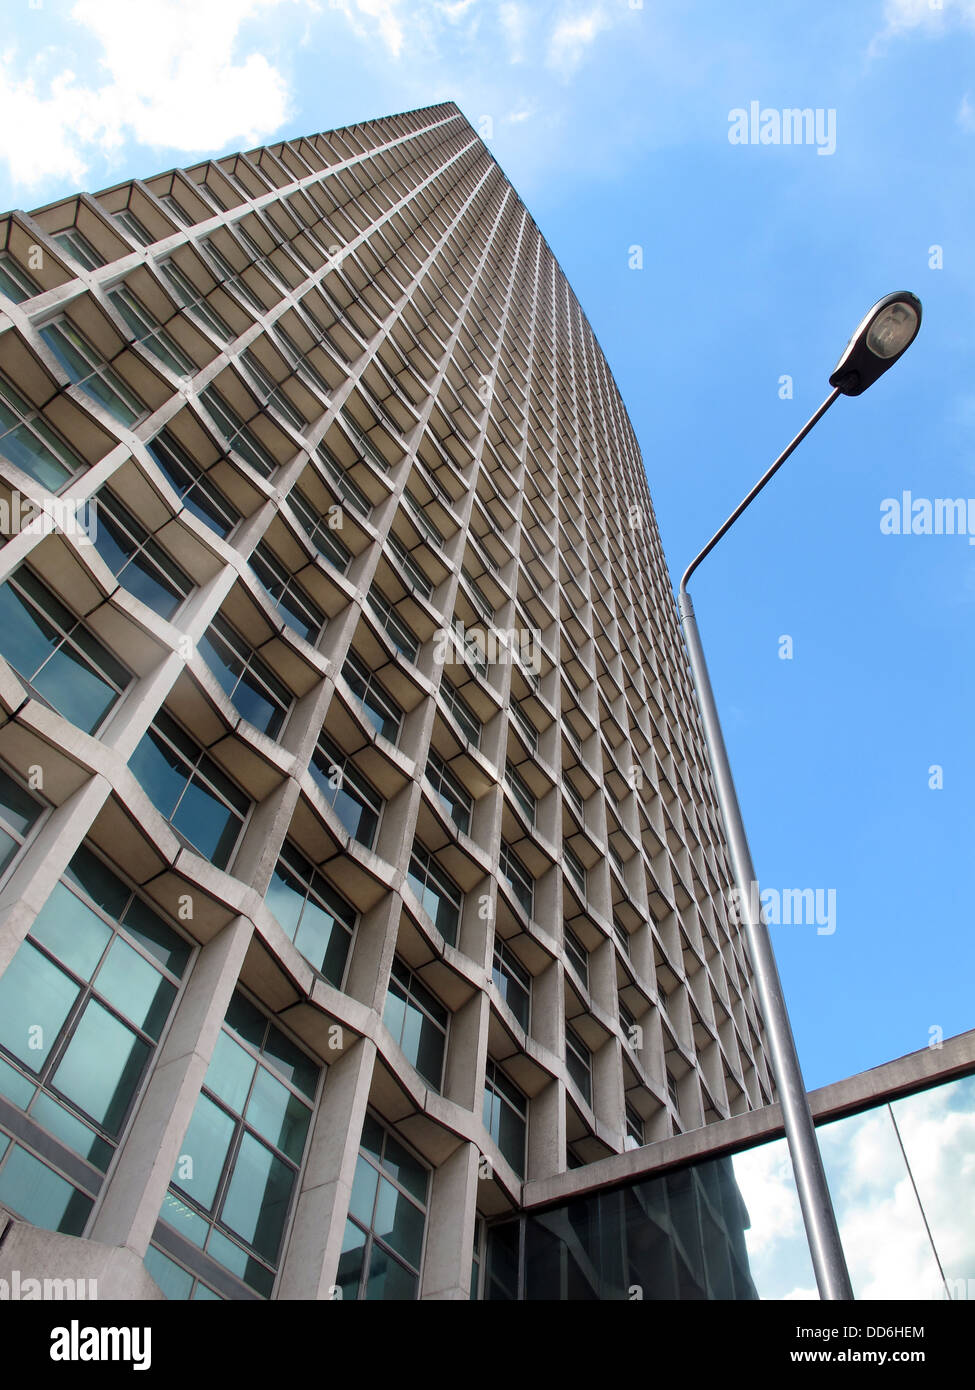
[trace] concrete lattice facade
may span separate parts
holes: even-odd
[[[245,153],[73,199],[0,222],[0,487],[8,537],[0,555],[0,743],[9,844],[0,899],[0,1203],[14,1215],[23,1264],[157,1297],[143,1263],[171,1296],[468,1298],[487,1221],[521,1206],[523,1185],[765,1105],[772,1095],[743,945],[722,909],[730,874],[671,592],[636,440],[591,327],[535,224],[467,120],[449,104]],[[448,651],[442,637],[461,623],[476,643]],[[56,526],[40,514],[54,492],[66,501]],[[87,534],[72,516],[91,498]]]

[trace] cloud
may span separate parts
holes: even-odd
[[[888,41],[914,33],[921,33],[934,36],[939,35],[955,23],[975,29],[975,0],[943,0],[937,5],[932,5],[931,0],[886,0],[884,11],[885,28],[870,43],[869,56],[876,56],[886,48]]]
[[[196,0],[139,0],[139,24],[133,24],[131,0],[76,0],[69,17],[99,45],[98,76],[105,76],[100,85],[65,66],[42,90],[34,76],[23,68],[14,50],[0,55],[0,157],[8,162],[13,181],[30,188],[54,177],[81,184],[93,153],[110,156],[131,139],[145,145],[197,152],[221,148],[234,140],[253,144],[281,126],[288,116],[289,98],[284,77],[260,51],[235,55],[240,25],[285,2],[281,0],[221,0],[220,6],[202,5]]]
[[[547,64],[565,76],[571,75],[580,64],[588,49],[600,32],[609,27],[609,21],[600,7],[587,13],[561,19],[557,24],[550,39]]]
[[[975,108],[966,92],[962,98],[956,118],[961,129],[970,133],[975,133]]]
[[[523,8],[509,0],[499,6],[498,15],[500,24],[508,45],[510,63],[517,64],[524,61],[524,43],[526,26],[525,15]]]
[[[339,10],[346,18],[359,37],[368,37],[367,31],[358,21],[357,16],[361,15],[373,21],[380,38],[393,58],[398,59],[402,52],[405,40],[404,28],[400,21],[400,0],[329,0],[330,8]]]

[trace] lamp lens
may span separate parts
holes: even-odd
[[[917,329],[918,317],[916,310],[909,304],[902,301],[891,304],[880,313],[871,325],[866,338],[866,345],[873,354],[884,359],[894,357],[908,345]]]

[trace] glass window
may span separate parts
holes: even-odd
[[[0,292],[15,303],[20,303],[42,292],[36,283],[9,253],[5,252],[0,255]]]
[[[231,1002],[159,1216],[201,1251],[200,1275],[210,1261],[224,1268],[266,1298],[271,1293],[285,1229],[297,1187],[321,1069],[238,991]]]
[[[273,332],[282,355],[296,373],[310,383],[313,389],[322,395],[327,403],[331,398],[331,388],[326,380],[304,353],[299,349],[294,341],[282,326],[279,318],[274,327]]]
[[[526,783],[510,762],[506,762],[505,775],[505,781],[512,794],[516,803],[522,811],[530,825],[534,825],[536,814],[536,799]]]
[[[55,887],[0,981],[0,1047],[6,1059],[0,1090],[26,1113],[28,1141],[44,1146],[46,1134],[77,1153],[97,1171],[105,1172],[171,1012],[191,951],[187,943],[85,846],[77,851],[62,882]],[[26,1197],[13,1208],[25,1215]]]
[[[388,546],[390,552],[396,560],[409,586],[422,594],[425,598],[429,599],[433,592],[433,586],[422,569],[400,540],[392,532],[388,538]]]
[[[0,455],[53,492],[58,492],[70,478],[84,469],[86,465],[56,434],[47,424],[42,415],[26,402],[6,380],[0,377]]]
[[[37,696],[87,733],[94,733],[131,681],[130,673],[25,565],[20,567],[9,581],[0,586],[0,652]]]
[[[641,1147],[644,1143],[644,1126],[643,1119],[631,1103],[627,1102],[625,1108],[626,1131],[625,1136],[625,1150],[630,1150]]]
[[[350,651],[341,674],[352,692],[361,704],[367,717],[379,733],[393,743],[397,740],[403,717],[403,712],[374,675],[354,651]]]
[[[493,1060],[488,1059],[485,1082],[483,1110],[483,1122],[501,1152],[519,1177],[524,1177],[528,1100]]]
[[[418,528],[435,550],[440,551],[445,543],[445,538],[437,527],[428,517],[424,507],[409,488],[404,488],[404,497],[414,521]]]
[[[368,602],[380,624],[390,638],[396,650],[410,661],[415,661],[419,651],[419,638],[398,614],[395,608],[380,590],[374,585],[369,589]]]
[[[106,264],[105,260],[77,228],[72,227],[53,236],[53,241],[74,260],[88,270],[93,270],[101,267]]]
[[[222,343],[230,342],[236,335],[219,313],[212,307],[207,299],[192,283],[186,275],[174,261],[169,260],[159,263],[159,269],[166,280],[179,306],[188,310],[204,327],[209,329]],[[168,206],[173,200],[165,200]]]
[[[209,386],[200,392],[199,399],[211,416],[226,445],[253,467],[262,477],[267,478],[278,468],[278,462],[258,438],[250,427],[214,386]]]
[[[248,643],[225,618],[218,614],[199,643],[199,652],[240,714],[258,729],[273,738],[278,734],[293,702],[292,694]]]
[[[0,765],[0,873],[8,867],[20,847],[26,840],[44,809],[42,804],[27,791]]]
[[[348,833],[368,849],[374,844],[384,800],[369,781],[360,773],[351,757],[343,753],[324,732],[320,735],[308,771],[327,801],[333,808]]]
[[[463,901],[462,891],[424,847],[415,841],[408,871],[408,881],[421,905],[445,940],[455,946]]]
[[[502,878],[510,887],[516,899],[529,917],[533,915],[534,897],[534,881],[528,871],[506,842],[502,839],[500,848],[499,871]]]
[[[152,245],[156,239],[146,228],[136,215],[128,207],[114,214],[116,220],[132,239],[144,246]]]
[[[257,387],[257,395],[262,404],[272,406],[277,409],[294,429],[301,433],[306,427],[307,422],[300,412],[251,351],[247,348],[242,355],[243,361]]]
[[[445,706],[461,729],[467,739],[476,749],[479,745],[482,729],[480,721],[446,675],[441,675],[440,692]]]
[[[387,1130],[367,1114],[356,1169],[337,1281],[343,1298],[357,1300],[415,1300],[418,1296],[426,1217],[429,1176],[427,1169]]]
[[[586,870],[574,852],[567,844],[563,844],[563,855],[566,867],[571,878],[582,895],[586,896]]]
[[[566,1029],[566,1062],[569,1075],[575,1082],[587,1103],[592,1104],[592,1060],[590,1051],[574,1031],[567,1024]]]
[[[160,711],[130,758],[129,765],[157,809],[187,843],[219,868],[226,869],[237,843],[251,804],[249,799],[178,724],[165,711]]]
[[[198,368],[172,337],[170,333],[159,324],[153,316],[127,288],[123,286],[109,293],[109,299],[134,335],[136,343],[142,345],[178,376],[193,376]]]
[[[337,988],[341,987],[357,918],[356,912],[313,867],[289,840],[285,842],[266,894],[267,906],[297,948],[313,967]]]
[[[518,700],[511,695],[510,704],[511,712],[515,717],[527,746],[533,752],[537,751],[538,737],[538,731]]]
[[[526,1033],[529,1032],[531,988],[531,976],[504,941],[496,935],[493,954],[492,977],[499,991]]]
[[[406,964],[396,957],[393,964],[383,1016],[384,1023],[410,1062],[424,1079],[437,1091],[441,1089],[449,1012]]]
[[[573,931],[566,925],[564,929],[564,947],[566,956],[585,988],[589,988],[588,963],[588,952]]]
[[[189,576],[181,569],[120,500],[104,486],[91,500],[97,511],[97,526],[92,532],[93,542],[99,554],[124,587],[164,619],[171,618],[194,586]]]
[[[235,270],[211,238],[203,238],[201,244],[218,273],[217,278],[240,294],[249,305],[261,315],[265,312],[264,306],[258,297],[249,287],[241,274]],[[224,206],[217,199],[209,185],[205,185],[220,207]]]
[[[114,369],[100,358],[98,353],[65,317],[40,329],[41,334],[73,383],[78,385],[123,425],[132,426],[147,415],[147,409]]]
[[[324,475],[341,498],[363,517],[368,519],[372,510],[372,505],[367,497],[349,475],[347,470],[342,466],[326,446],[320,444],[315,457]]]
[[[240,519],[240,513],[167,430],[163,430],[157,437],[146,444],[147,449],[187,509],[224,539],[229,535]]]
[[[347,571],[352,557],[350,552],[336,533],[342,521],[341,509],[335,509],[326,514],[320,514],[299,488],[294,487],[288,497],[288,501],[314,546],[330,565],[344,575]],[[337,514],[337,526],[331,525]]]
[[[312,644],[319,637],[326,624],[325,616],[294,577],[287,570],[265,543],[260,542],[250,557],[251,566],[274,606],[293,629]]]
[[[473,804],[473,799],[455,776],[434,748],[430,748],[425,775],[435,790],[442,805],[453,822],[462,833],[469,834]]]

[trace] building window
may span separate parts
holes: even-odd
[[[565,924],[564,929],[564,947],[566,956],[584,986],[588,991],[589,986],[588,963],[588,952],[573,931]]]
[[[267,478],[277,469],[278,463],[253,432],[215,387],[209,386],[200,392],[199,399],[211,416],[224,439],[225,444],[254,468],[262,477]]]
[[[70,257],[83,267],[89,270],[94,270],[105,265],[105,260],[77,228],[73,227],[54,235],[52,239]]]
[[[501,840],[499,870],[501,876],[511,889],[516,899],[530,919],[533,915],[534,897],[534,881],[521,861],[506,842]]]
[[[421,568],[410,553],[396,535],[391,533],[388,538],[388,547],[390,552],[395,559],[410,587],[417,591],[426,599],[430,599],[433,592],[433,586]]]
[[[260,315],[264,315],[265,309],[259,298],[249,287],[241,274],[236,271],[210,238],[203,238],[201,243],[202,247],[210,258],[218,273],[216,278],[234,289],[242,296],[246,303]],[[205,185],[210,193],[217,200],[209,185]]]
[[[526,1034],[529,1030],[531,990],[531,976],[504,941],[496,935],[493,954],[492,977],[500,993]]]
[[[182,270],[170,259],[159,264],[159,270],[167,281],[177,303],[181,308],[185,308],[223,343],[231,341],[236,335],[219,313],[213,308],[205,297],[196,288]]]
[[[166,1298],[172,1301],[198,1300],[221,1301],[223,1296],[211,1288],[187,1269],[165,1254],[156,1245],[150,1245],[143,1259],[145,1267]]]
[[[78,385],[86,394],[105,408],[122,425],[130,427],[147,415],[147,409],[114,369],[101,359],[96,349],[91,346],[66,318],[40,328],[40,333],[73,383]]]
[[[528,786],[510,762],[506,762],[505,773],[505,781],[516,803],[520,808],[530,825],[534,825],[536,814],[536,799]]]
[[[563,844],[563,857],[567,871],[584,899],[586,895],[586,872],[581,862],[568,844]]]
[[[5,872],[30,834],[44,808],[40,803],[0,766],[0,873]]]
[[[479,745],[483,725],[446,675],[441,674],[440,693],[444,704],[460,728],[468,742],[476,749]]]
[[[435,749],[431,747],[429,752],[425,775],[437,794],[438,798],[455,826],[464,834],[469,833],[473,806],[473,799],[453,774]]]
[[[383,1021],[396,1042],[420,1075],[437,1091],[441,1091],[449,1014],[447,1010],[421,981],[397,956],[393,963],[383,1015]]]
[[[485,1082],[483,1110],[483,1122],[501,1152],[519,1177],[524,1177],[528,1100],[493,1061],[488,1059]]]
[[[384,800],[372,785],[357,769],[351,757],[343,753],[323,731],[319,737],[309,768],[309,773],[349,834],[368,849],[374,845]]]
[[[42,292],[40,286],[24,271],[13,257],[5,252],[0,255],[0,292],[15,303],[20,303]]]
[[[588,1105],[592,1103],[592,1057],[589,1050],[572,1028],[566,1025],[566,1064],[569,1075],[576,1084]]]
[[[357,1300],[415,1300],[418,1296],[427,1210],[429,1171],[386,1129],[371,1115],[366,1115],[351,1196],[337,1279],[343,1298]]]
[[[233,997],[211,1059],[159,1217],[212,1260],[263,1296],[271,1294],[286,1225],[296,1190],[321,1069],[238,991]]]
[[[617,939],[624,954],[629,958],[630,954],[630,939],[629,934],[616,916],[614,914],[613,921],[613,928]]]
[[[131,674],[26,566],[21,566],[12,578],[0,586],[0,651],[33,693],[87,733],[94,733],[132,680]]]
[[[644,1132],[644,1123],[642,1118],[631,1103],[627,1102],[625,1108],[625,1124],[626,1128],[624,1146],[625,1152],[641,1147],[645,1143]]]
[[[293,702],[292,694],[248,643],[224,617],[217,615],[199,643],[198,650],[238,712],[258,729],[273,738],[278,734]]]
[[[109,299],[133,334],[137,344],[143,346],[178,376],[192,377],[197,371],[196,365],[176,342],[168,331],[159,324],[153,316],[125,286],[109,293]]]
[[[226,869],[237,844],[251,804],[250,800],[193,739],[165,711],[159,711],[129,760],[129,766],[152,802],[181,838],[218,868]]]
[[[227,538],[241,518],[239,512],[168,431],[164,430],[145,446],[183,503],[184,507],[223,538]]]
[[[409,660],[415,662],[419,651],[419,640],[414,632],[399,616],[392,604],[374,584],[368,592],[368,603],[380,624],[389,637],[395,649]]]
[[[415,841],[408,871],[408,881],[419,902],[440,933],[450,945],[456,945],[457,934],[464,895],[457,885],[423,846]]]
[[[513,695],[510,700],[510,709],[516,720],[521,731],[524,741],[531,752],[537,751],[538,737],[538,731],[518,700]]]
[[[290,841],[285,841],[266,895],[267,906],[300,952],[319,973],[337,988],[341,988],[357,918],[356,912],[313,867]]]
[[[668,1068],[666,1071],[666,1078],[667,1094],[674,1109],[679,1115],[680,1105],[680,1100],[677,1082]]]
[[[634,1045],[640,1034],[635,1017],[620,997],[618,1001],[618,1013],[620,1025],[624,1036],[624,1045],[635,1051]]]
[[[325,616],[297,581],[285,568],[265,543],[260,542],[250,557],[251,566],[270,599],[274,608],[280,612],[292,628],[306,640],[312,643],[319,637],[326,624]]]
[[[84,845],[75,854],[62,881],[56,885],[0,981],[0,1092],[27,1117],[18,1135],[51,1158],[59,1145],[80,1156],[92,1171],[92,1191],[108,1167],[171,1013],[191,952],[190,946]],[[80,1235],[75,1218],[90,1209],[90,1201],[34,1160],[9,1156],[0,1174],[0,1202],[36,1224]],[[32,1176],[41,1183],[41,1194],[33,1190]]]
[[[423,506],[409,488],[404,488],[404,497],[414,521],[418,528],[432,546],[435,551],[439,552],[445,544],[445,538],[436,526],[427,516]]]
[[[93,527],[93,542],[99,554],[123,586],[164,619],[170,619],[193,588],[193,581],[168,555],[121,501],[105,487],[94,496],[93,503],[97,511],[97,527]]]
[[[320,445],[315,456],[322,471],[340,497],[365,519],[371,515],[372,506],[368,498],[349,476],[348,471],[341,465],[324,445]]]
[[[86,467],[73,451],[50,428],[40,413],[27,403],[11,385],[0,376],[0,455],[54,493],[60,490],[67,481]]]
[[[293,370],[311,384],[313,390],[321,394],[328,403],[331,398],[331,389],[327,381],[302,352],[278,320],[274,326],[273,333],[280,351]]]
[[[404,714],[376,677],[354,652],[350,651],[342,671],[342,675],[354,696],[360,703],[368,719],[380,734],[392,743],[396,743]]]
[[[299,488],[295,486],[288,495],[288,501],[316,550],[341,574],[346,574],[352,557],[351,553],[336,534],[338,528],[331,525],[331,511],[327,514],[320,514]],[[341,510],[337,509],[339,513],[338,520],[341,526]]]
[[[115,219],[131,238],[142,246],[152,245],[156,239],[146,228],[129,207],[114,213]]]
[[[250,350],[245,350],[241,359],[258,387],[258,398],[264,406],[270,405],[277,409],[292,427],[300,433],[306,429],[307,422],[298,410]]]

